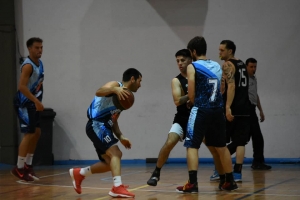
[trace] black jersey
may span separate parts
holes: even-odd
[[[246,65],[240,60],[230,59],[229,61],[233,63],[235,67],[235,72],[234,76],[235,80],[235,93],[233,101],[231,106],[232,114],[233,115],[249,115],[250,113],[250,103],[248,94],[249,80],[248,74],[246,69]],[[226,86],[226,95],[227,93],[227,84]]]
[[[175,118],[173,123],[178,122],[176,121],[180,119],[179,118],[186,120],[186,124],[189,117],[190,111],[190,109],[188,109],[186,103],[183,104],[178,106],[177,107],[177,112],[175,116]],[[180,74],[176,77],[178,79],[180,83],[184,93],[184,95],[187,95],[188,91],[188,82],[187,78],[186,78]]]

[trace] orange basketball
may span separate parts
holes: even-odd
[[[124,100],[122,100],[118,99],[117,95],[113,95],[113,102],[114,104],[118,109],[125,110],[129,109],[134,103],[135,97],[134,99],[134,95],[130,90],[126,90],[131,94]]]

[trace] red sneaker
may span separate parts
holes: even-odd
[[[24,168],[17,168],[17,166],[16,166],[11,170],[11,174],[20,179],[21,180],[30,181],[34,181],[34,179],[30,176],[29,175]]]
[[[113,187],[109,193],[110,196],[115,197],[135,197],[135,194],[131,193],[132,192],[127,191],[126,187],[123,185],[121,185],[117,187],[113,186]]]
[[[29,175],[30,176],[36,181],[41,180],[39,178],[35,173],[33,169],[33,166],[31,165],[27,165],[25,162],[24,167],[25,170]]]
[[[180,186],[176,188],[176,191],[180,193],[198,193],[198,183],[192,184],[188,182],[183,186]]]
[[[85,176],[81,175],[80,172],[80,168],[74,168],[73,170],[73,168],[69,170],[69,173],[72,179],[73,186],[75,190],[78,194],[81,194],[81,182],[84,180]]]

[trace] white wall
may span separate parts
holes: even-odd
[[[183,1],[177,0],[84,0],[15,0],[17,29],[22,55],[28,55],[24,44],[28,38],[35,36],[41,37],[44,41],[44,51],[42,59],[45,67],[44,98],[44,106],[53,108],[56,112],[53,145],[55,160],[85,160],[98,159],[93,146],[85,133],[86,111],[96,90],[105,83],[111,80],[121,80],[123,71],[130,67],[138,68],[143,75],[142,88],[135,94],[136,102],[131,109],[122,113],[119,122],[121,130],[133,142],[132,150],[124,150],[123,159],[142,159],[156,157],[165,141],[175,113],[175,107],[172,101],[170,82],[178,73],[174,55],[177,50],[185,48],[188,41],[196,35],[203,35],[208,43],[208,57],[222,63],[218,58],[218,47],[221,40],[231,38],[237,45],[236,57],[243,60],[254,56],[258,61],[258,69],[259,93],[267,120],[261,126],[265,140],[265,158],[298,158],[300,153],[299,118],[300,107],[298,103],[299,93],[297,82],[299,71],[298,64],[300,63],[299,48],[300,15],[299,11],[300,1],[296,0],[281,1],[277,0],[253,1],[237,0],[187,0]],[[185,149],[180,143],[171,153],[171,158],[185,158]],[[200,149],[200,156],[211,158],[205,146]],[[247,147],[246,157],[252,157],[251,142]]]

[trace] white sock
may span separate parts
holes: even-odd
[[[17,167],[20,168],[24,168],[25,158],[25,157],[18,156]]]
[[[25,163],[28,165],[32,165],[33,155],[35,154],[30,154],[28,153],[26,157]]]
[[[88,176],[92,174],[90,167],[90,166],[83,168],[81,168],[80,173],[80,174],[84,176]]]
[[[116,176],[114,177],[113,178],[114,186],[117,187],[121,185],[122,185],[121,176]]]

